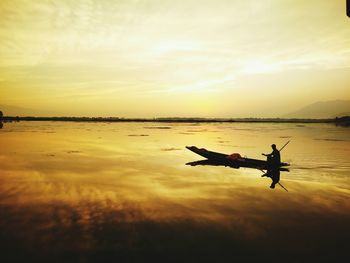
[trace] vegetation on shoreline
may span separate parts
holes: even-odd
[[[340,125],[338,126],[350,127],[350,116],[345,116],[341,117],[336,117],[334,121],[337,126]]]
[[[18,121],[53,121],[76,122],[170,122],[179,123],[183,122],[200,123],[228,122],[255,122],[259,123],[263,122],[272,123],[331,123],[338,121],[339,123],[341,118],[333,119],[299,119],[295,118],[291,119],[279,118],[129,118],[107,117],[34,117],[4,116],[1,120],[5,122]]]
[[[45,117],[23,116],[4,116],[0,110],[0,121],[4,122],[21,121],[49,121],[72,122],[168,122],[179,123],[183,122],[192,123],[216,123],[223,122],[227,123],[236,122],[259,123],[334,123],[341,126],[350,126],[350,116],[346,116],[326,119],[318,119],[296,118],[205,118],[189,117],[185,118],[177,117],[148,118],[131,118],[109,117]]]

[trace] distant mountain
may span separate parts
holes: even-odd
[[[0,104],[0,111],[2,111],[5,117],[6,116],[50,116],[53,114],[49,112],[48,111],[35,109],[25,108],[15,106],[7,105]]]
[[[348,100],[335,100],[331,101],[326,101],[318,102],[311,104],[296,111],[283,116],[281,117],[286,118],[333,118],[346,115],[349,115],[350,111],[350,101]]]

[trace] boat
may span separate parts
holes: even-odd
[[[186,163],[193,166],[198,165],[205,165],[228,166],[237,169],[241,167],[250,168],[255,168],[261,170],[267,170],[271,169],[271,167],[267,160],[262,160],[243,157],[239,153],[230,154],[226,154],[207,150],[203,148],[199,148],[195,146],[186,146],[187,149],[201,156],[206,158],[208,160],[203,160],[194,162]],[[279,166],[280,171],[289,171],[285,167],[290,165],[282,161]]]

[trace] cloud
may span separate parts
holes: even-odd
[[[200,2],[193,0],[184,2],[164,1],[74,1],[68,0],[57,2],[48,1],[32,2],[16,0],[1,2],[0,50],[2,79],[7,80],[4,100],[23,103],[22,94],[33,99],[24,105],[32,108],[35,101],[48,101],[58,109],[66,97],[78,95],[91,100],[91,105],[124,93],[123,101],[141,105],[148,93],[173,94],[178,100],[188,92],[206,93],[215,92],[224,99],[229,93],[240,89],[236,84],[250,76],[256,87],[260,86],[260,75],[266,74],[287,76],[286,80],[294,78],[293,71],[302,70],[312,74],[321,70],[344,69],[350,66],[349,38],[350,32],[341,4],[335,1],[285,1],[269,0],[257,2],[253,1],[206,0]],[[339,79],[335,85],[329,86],[329,94],[342,94],[343,79]],[[160,98],[153,111],[152,116],[156,115],[162,103]],[[305,90],[308,82],[306,81],[296,89]],[[28,73],[22,78],[14,77],[24,71]],[[187,107],[189,114],[195,114],[194,108]],[[193,104],[199,105],[201,99],[194,99]],[[297,87],[288,87],[289,94]],[[177,113],[167,112],[172,115]]]

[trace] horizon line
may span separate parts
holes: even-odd
[[[151,117],[147,118],[137,117],[133,118],[125,117],[104,117],[98,116],[94,117],[80,116],[50,116],[46,117],[42,116],[0,116],[0,119],[6,122],[7,121],[59,121],[88,122],[312,122],[327,123],[336,121],[345,117],[350,118],[350,116],[342,116],[331,118],[292,118],[270,117],[205,117]]]

